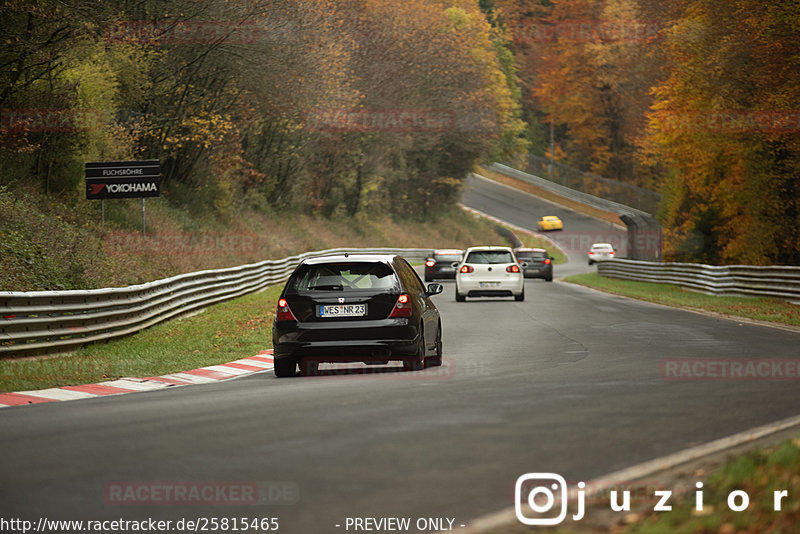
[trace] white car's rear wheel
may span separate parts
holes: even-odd
[[[456,286],[455,294],[455,298],[457,302],[465,302],[466,297],[463,295],[458,291],[458,287]]]

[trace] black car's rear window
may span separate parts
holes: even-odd
[[[435,253],[434,258],[435,260],[441,262],[460,262],[463,256],[459,255],[436,255]]]
[[[511,253],[507,251],[471,251],[467,258],[466,263],[475,264],[494,264],[515,263]]]
[[[287,291],[293,292],[302,291],[347,291],[377,289],[391,289],[397,285],[396,277],[393,270],[388,265],[378,262],[343,262],[302,266],[288,284]]]
[[[537,252],[521,252],[517,254],[517,258],[521,260],[533,260],[540,261],[548,258],[545,253]]]

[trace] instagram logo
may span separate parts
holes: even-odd
[[[558,525],[566,519],[568,501],[566,480],[560,475],[553,473],[527,473],[518,478],[515,485],[515,512],[519,521],[527,525]],[[558,515],[549,517],[543,515],[553,511],[557,499],[560,503]],[[522,509],[525,502],[534,514],[527,515],[528,510]],[[558,492],[558,499],[554,493]]]

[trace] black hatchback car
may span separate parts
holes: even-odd
[[[456,275],[456,268],[453,267],[453,263],[460,263],[463,258],[463,251],[455,249],[443,249],[441,250],[435,250],[432,256],[426,260],[424,273],[425,281],[430,282],[436,279],[455,279]]]
[[[522,268],[525,278],[542,278],[547,281],[552,281],[553,277],[553,258],[549,256],[546,250],[541,248],[517,248],[514,251],[520,264],[526,263]]]
[[[295,376],[298,364],[304,374],[316,374],[320,362],[363,362],[367,364],[386,364],[390,361],[402,361],[405,370],[420,370],[427,366],[442,365],[442,336],[440,314],[429,297],[443,292],[441,284],[431,284],[426,288],[413,268],[402,257],[395,255],[338,255],[307,259],[297,267],[287,282],[279,299],[273,326],[274,372],[277,377]]]

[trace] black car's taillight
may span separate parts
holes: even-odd
[[[405,317],[410,317],[412,314],[412,307],[411,300],[408,294],[400,294],[398,298],[392,311],[389,316],[390,318]]]
[[[280,298],[278,302],[277,306],[276,321],[297,321],[296,317],[291,310],[286,299]]]

